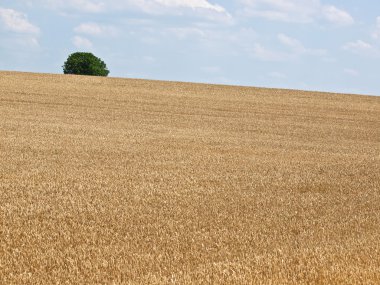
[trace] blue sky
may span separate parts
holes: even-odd
[[[56,73],[62,73],[62,65],[69,54],[76,51],[88,51],[103,59],[111,71],[110,76],[229,84],[355,93],[380,95],[380,2],[372,0],[220,0],[17,0],[0,0],[0,70],[11,70]]]

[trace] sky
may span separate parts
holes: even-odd
[[[0,70],[8,70],[50,73],[62,73],[62,66],[69,54],[79,51],[91,52],[105,61],[112,77],[122,77],[282,88],[376,95],[380,95],[380,1],[374,0],[157,0],[0,0]]]

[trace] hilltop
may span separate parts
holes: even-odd
[[[8,72],[0,73],[0,284],[49,284],[58,283],[81,284],[168,284],[373,284],[380,280],[380,155],[380,97],[244,87],[128,79]]]

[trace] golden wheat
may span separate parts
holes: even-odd
[[[380,284],[380,97],[358,96],[284,90],[108,78],[4,72],[0,72],[0,284],[315,284]]]

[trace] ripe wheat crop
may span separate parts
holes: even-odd
[[[380,284],[380,97],[333,94],[301,91],[108,78],[4,72],[0,72],[0,284]]]

